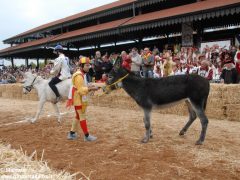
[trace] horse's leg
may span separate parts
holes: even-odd
[[[188,107],[189,115],[189,119],[185,126],[183,127],[179,134],[180,136],[184,135],[187,131],[188,129],[197,117],[195,112],[192,107],[192,106],[188,100],[185,101]]]
[[[146,132],[146,133],[144,137],[141,142],[143,143],[147,143],[148,142],[151,135],[151,125],[150,120],[151,110],[149,109],[144,109],[144,121]]]
[[[199,105],[193,104],[194,109],[196,113],[200,120],[202,127],[201,133],[199,138],[195,144],[198,145],[202,145],[205,139],[207,129],[208,123],[208,119],[206,115],[205,114],[203,105]],[[204,104],[203,102],[202,104]]]
[[[57,103],[55,104],[56,103],[52,103],[53,107],[54,107],[55,111],[58,121],[58,123],[61,123],[61,117],[59,109]]]
[[[31,123],[35,123],[36,121],[36,119],[37,121],[43,108],[43,106],[45,102],[45,100],[41,100],[41,98],[38,105],[38,109],[37,112],[35,116],[36,117],[32,119],[31,122]]]

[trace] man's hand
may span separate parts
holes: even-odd
[[[90,84],[88,86],[88,90],[91,91],[96,91],[100,88],[94,85]]]

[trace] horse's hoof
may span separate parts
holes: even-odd
[[[185,135],[186,132],[182,130],[183,131],[180,131],[179,135],[181,136]]]
[[[60,125],[61,122],[61,118],[58,118],[57,121]]]
[[[28,123],[29,122],[32,124],[36,122],[36,119],[34,118],[30,118],[32,119],[28,119]]]
[[[195,145],[203,145],[203,141],[199,140],[197,141],[196,141]]]
[[[153,138],[153,135],[151,133],[150,138]]]
[[[150,140],[148,138],[144,138],[140,141],[143,143],[146,143]]]

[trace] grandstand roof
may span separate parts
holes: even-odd
[[[9,38],[3,41],[7,41],[11,39],[27,35],[38,31],[41,30],[54,26],[58,25],[62,25],[64,23],[69,22],[82,17],[95,14],[103,11],[118,7],[119,8],[124,5],[128,4],[132,2],[134,2],[137,0],[121,0],[105,5],[95,8],[79,13],[71,16],[54,21],[37,27],[22,33],[15,36]]]
[[[229,15],[240,14],[240,0],[218,0],[216,4],[216,0],[207,0],[190,4],[162,10],[150,13],[144,14],[129,18],[114,21],[85,28],[50,37],[37,40],[25,43],[15,46],[4,49],[0,51],[0,56],[3,55],[9,54],[21,51],[27,51],[31,49],[38,48],[42,46],[47,46],[55,44],[59,42],[71,42],[84,40],[95,39],[102,37],[106,37],[112,35],[117,35],[120,33],[125,33],[132,32],[140,30],[153,28],[176,24],[192,21],[200,21],[208,19]]]

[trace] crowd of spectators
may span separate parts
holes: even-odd
[[[51,78],[50,71],[52,67],[53,63],[50,63],[43,68],[34,68],[30,65],[31,66],[27,66],[29,67],[21,65],[20,67],[4,66],[0,69],[0,84],[18,83],[21,83],[24,79],[24,78],[20,72],[20,71],[25,73],[26,72],[31,70],[32,73],[35,73],[45,79],[48,79],[50,76]]]
[[[212,83],[217,83],[234,84],[239,83],[240,77],[240,49],[234,46],[226,47],[221,47],[216,44],[211,47],[210,48],[207,44],[203,49],[201,53],[199,49],[191,47],[192,48],[179,48],[179,46],[175,46],[173,50],[163,50],[161,53],[156,47],[152,51],[147,47],[139,51],[137,48],[133,48],[127,52],[123,51],[119,54],[112,53],[108,58],[108,55],[101,56],[101,52],[97,51],[94,58],[92,58],[92,65],[96,80],[100,80],[103,74],[108,74],[112,67],[112,66],[116,59],[116,57],[120,55],[122,59],[122,66],[128,70],[141,77],[160,78],[174,75],[191,74],[197,74],[207,79]],[[94,76],[94,73],[91,75]]]
[[[90,81],[105,82],[107,79],[109,71],[110,72],[117,57],[121,55],[122,62],[122,66],[136,75],[142,77],[159,78],[176,75],[187,74],[197,74],[204,77],[213,83],[223,83],[228,84],[235,83],[239,83],[240,79],[240,49],[234,46],[226,47],[221,47],[216,44],[211,47],[207,45],[201,51],[197,48],[191,47],[187,48],[176,46],[171,50],[166,49],[161,52],[156,47],[151,50],[147,46],[143,49],[139,50],[137,48],[133,48],[128,51],[123,51],[120,53],[111,53],[110,55],[106,52],[103,56],[100,51],[96,51],[95,55],[91,57],[91,67],[89,74]],[[0,71],[0,84],[22,82],[23,78],[19,71],[25,72],[31,69],[33,73],[36,73],[46,79],[51,78],[50,71],[54,62],[47,64],[44,68],[34,68],[22,66],[18,67],[3,67]],[[77,61],[73,61],[76,62],[71,64],[76,71],[76,65]]]

